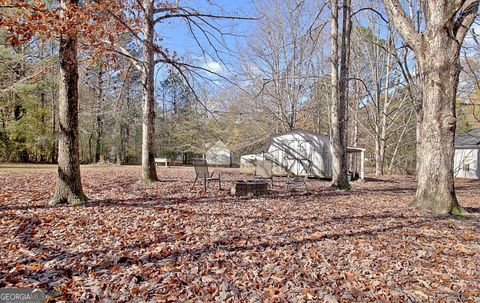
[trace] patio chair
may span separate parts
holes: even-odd
[[[257,180],[267,180],[270,184],[271,189],[273,189],[273,176],[272,171],[273,165],[272,161],[268,160],[259,160],[255,162],[255,166],[254,179]]]
[[[307,181],[311,171],[312,162],[308,159],[300,159],[296,158],[294,159],[287,159],[292,161],[287,171],[287,190],[294,186],[303,186],[307,192],[309,191],[307,185]],[[301,175],[299,170],[299,166],[302,167],[305,174]]]
[[[209,174],[207,161],[204,159],[193,159],[193,163],[195,170],[195,180],[193,184],[191,189],[193,189],[198,179],[199,180],[203,180],[204,187],[204,191],[206,192],[208,183],[212,181],[218,182],[219,190],[221,190],[221,176],[222,175],[218,174],[218,177],[213,177],[213,176],[215,172],[210,173]]]

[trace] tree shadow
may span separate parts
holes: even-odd
[[[378,183],[390,183],[398,184],[399,182],[398,180],[386,179],[379,178],[373,177],[365,177],[365,182]]]
[[[468,213],[473,214],[480,214],[480,207],[464,207],[464,208]]]
[[[57,208],[54,206],[48,205],[48,203],[40,205],[4,205],[0,206],[0,212],[4,211],[15,210],[25,210],[44,209]],[[36,201],[40,201],[39,198],[38,200],[34,200]]]
[[[300,199],[295,198],[304,197],[318,198],[345,197],[369,195],[373,193],[409,193],[415,190],[413,187],[401,187],[397,188],[391,188],[385,189],[381,188],[373,189],[357,189],[349,191],[341,191],[328,188],[312,189],[307,192],[302,190],[298,191],[294,190],[286,191],[279,189],[272,190],[267,194],[259,196],[234,196],[230,195],[228,190],[224,189],[219,191],[217,190],[209,192],[203,195],[194,196],[188,195],[193,192],[185,190],[184,194],[177,197],[172,197],[167,195],[157,194],[139,197],[124,199],[109,198],[103,199],[89,200],[84,207],[110,206],[131,207],[141,207],[148,208],[187,204],[188,205],[212,203],[244,203],[257,202],[266,199],[282,199],[286,200],[291,199],[290,203],[306,203]],[[0,211],[19,210],[44,209],[67,207],[72,207],[69,205],[49,206],[46,202],[45,204],[29,205],[8,205],[0,206]]]
[[[414,228],[428,221],[428,219],[416,221],[405,221],[403,216],[379,215],[364,215],[360,216],[343,216],[333,217],[329,223],[348,222],[355,219],[369,220],[372,219],[396,219],[402,223],[389,226],[383,226],[355,231],[351,231],[328,233],[315,237],[298,239],[296,237],[298,229],[291,229],[287,231],[259,234],[260,239],[265,238],[257,244],[251,245],[236,245],[231,237],[224,237],[206,244],[199,248],[187,248],[162,254],[154,258],[158,261],[165,259],[188,254],[194,256],[212,252],[221,246],[225,251],[238,252],[253,250],[269,247],[273,249],[287,246],[317,242],[329,239],[334,240],[345,237],[368,236],[396,230],[407,227]],[[46,257],[38,258],[34,256],[27,258],[17,260],[17,263],[23,263],[57,261],[73,258],[78,258],[85,257],[85,252],[72,252],[60,248],[63,246],[50,247],[33,238],[34,232],[41,220],[37,218],[33,218],[14,215],[12,214],[10,218],[20,220],[25,227],[20,229],[15,232],[15,238],[19,239],[21,243],[30,249],[34,249],[38,251],[37,255],[41,255]],[[156,243],[169,243],[177,241],[172,235],[155,238],[154,240],[146,240],[124,245],[118,249],[109,249],[109,248],[89,250],[88,254],[102,255],[112,251],[119,251],[111,256],[124,256],[120,251],[130,252],[134,250],[147,248]],[[272,236],[279,238],[288,238],[273,243],[268,239]],[[117,260],[113,260],[115,264],[124,262],[122,257]],[[93,268],[102,269],[106,269],[105,265],[93,267]],[[315,224],[316,228],[321,231],[321,224]],[[247,216],[240,216],[237,218],[244,219],[250,218]],[[272,218],[263,217],[264,220],[272,220]],[[196,213],[199,217],[207,214]],[[316,218],[308,218],[312,221]]]

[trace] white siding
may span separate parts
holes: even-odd
[[[287,174],[287,169],[291,168],[294,173],[304,175],[305,171],[299,161],[294,159],[306,159],[311,162],[312,166],[311,175],[316,177],[325,178],[330,178],[332,174],[331,169],[331,156],[328,138],[301,131],[297,131],[277,136],[272,138],[265,157],[274,161],[273,170],[273,174],[281,176]]]
[[[454,175],[461,178],[480,179],[479,166],[479,159],[478,155],[479,151],[478,149],[463,149],[458,148],[455,149],[454,168]]]

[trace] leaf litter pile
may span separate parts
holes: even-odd
[[[203,193],[200,185],[190,191],[194,177],[193,168],[158,168],[161,181],[146,185],[138,183],[140,167],[90,166],[82,168],[82,181],[90,204],[78,207],[48,207],[48,201],[54,189],[56,176],[54,170],[7,170],[0,173],[0,287],[36,287],[46,289],[51,301],[152,302],[457,302],[480,302],[480,219],[456,219],[449,217],[435,217],[415,211],[407,206],[414,196],[415,182],[412,178],[388,177],[353,183],[351,192],[331,190],[327,181],[308,180],[309,193],[300,189],[287,191],[284,178],[276,178],[271,195],[260,197],[232,197],[228,191],[232,181],[247,178],[234,169],[221,169],[224,189],[219,192],[212,183],[207,193]],[[480,181],[458,180],[456,184],[458,197],[464,207],[471,212],[480,212]]]

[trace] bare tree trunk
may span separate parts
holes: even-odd
[[[423,122],[423,84],[421,83],[423,79],[421,77],[417,77],[419,78],[416,85],[415,89],[416,95],[414,99],[414,103],[416,116],[416,122],[417,126],[416,129],[416,174],[418,178],[418,175],[419,166],[421,155],[420,153],[422,141],[422,129],[420,126]],[[422,74],[421,67],[417,62],[416,66],[419,74]]]
[[[381,117],[380,137],[379,148],[379,153],[377,161],[378,162],[378,166],[376,171],[376,175],[384,175],[385,157],[385,153],[387,141],[387,134],[388,120],[390,108],[390,96],[389,92],[391,67],[391,53],[388,51],[386,55],[387,57],[385,74],[384,99]],[[387,42],[387,48],[390,52],[392,41],[390,35]]]
[[[382,165],[381,160],[381,115],[382,111],[381,92],[381,88],[380,67],[378,63],[380,62],[380,48],[376,45],[374,45],[375,60],[372,62],[374,70],[374,80],[376,88],[375,91],[375,114],[374,118],[375,126],[375,175],[378,176],[382,175],[381,168]],[[377,36],[377,44],[379,40]]]
[[[342,36],[340,66],[340,78],[338,78],[338,5],[337,0],[332,0],[331,44],[332,52],[331,66],[332,70],[332,101],[333,103],[331,115],[331,121],[332,125],[331,130],[332,166],[333,175],[332,176],[332,186],[337,188],[346,189],[350,188],[348,181],[347,134],[346,135],[347,120],[348,90],[350,33],[351,26],[350,11],[350,0],[344,0],[343,9]]]
[[[94,136],[94,132],[92,131],[88,137],[88,149],[86,153],[85,153],[83,148],[82,153],[82,160],[87,162],[88,163],[93,163],[95,160],[94,150],[92,146],[93,136]]]
[[[358,85],[357,85],[355,81],[353,85],[354,99],[352,103],[352,116],[353,114],[352,121],[352,129],[353,127],[352,133],[352,137],[351,141],[352,146],[357,147],[358,143],[358,104],[360,99],[361,99]]]
[[[144,0],[143,5],[145,9],[145,21],[144,32],[145,36],[143,46],[144,70],[142,82],[143,86],[143,109],[142,132],[142,173],[141,177],[143,181],[149,182],[154,181],[158,181],[155,165],[155,111],[154,104],[155,100],[154,95],[154,51],[153,47],[154,41],[154,22],[153,18],[154,12],[153,1],[149,0]]]
[[[465,212],[459,204],[455,195],[453,174],[454,140],[456,124],[456,114],[455,109],[457,88],[461,69],[459,55],[466,34],[478,14],[479,0],[460,2],[447,2],[427,0],[425,6],[427,17],[424,33],[417,33],[413,25],[413,20],[409,19],[398,0],[384,0],[385,6],[393,23],[408,45],[414,50],[421,75],[422,99],[420,111],[421,119],[418,125],[417,140],[422,143],[417,145],[418,150],[417,177],[417,191],[413,206],[430,211],[436,214],[461,214]]]
[[[42,125],[45,125],[46,124],[45,117],[45,106],[46,108],[45,94],[43,90],[44,89],[42,86],[42,91],[40,97],[41,115],[41,119]],[[45,153],[45,149],[46,147],[44,143],[42,143],[40,147],[40,153],[39,157],[40,162],[44,162],[46,160]]]
[[[120,165],[124,163],[124,159],[125,151],[124,146],[125,148],[124,136],[123,134],[125,133],[124,128],[124,124],[125,123],[121,122],[119,124],[119,131],[118,148],[115,161],[117,165]]]
[[[77,38],[75,34],[63,34],[60,38],[60,47],[59,51],[60,67],[59,106],[59,118],[60,128],[59,132],[58,171],[56,190],[52,200],[51,204],[55,205],[67,203],[77,205],[85,203],[87,199],[82,189],[79,159],[79,149],[78,102],[78,72],[77,51],[76,47],[77,43]],[[63,11],[70,5],[78,5],[78,0],[62,0],[61,4]]]
[[[426,52],[426,57],[418,57],[422,70],[423,97],[422,108],[423,118],[418,126],[421,134],[426,134],[420,138],[422,143],[418,146],[418,154],[417,189],[415,200],[411,205],[429,210],[436,214],[450,213],[455,208],[460,208],[455,195],[453,171],[454,139],[456,124],[455,102],[460,70],[461,70],[459,59],[434,49]]]
[[[103,70],[101,62],[100,64],[98,73],[97,96],[96,104],[95,131],[96,135],[95,146],[95,157],[94,161],[97,162],[104,161],[104,153],[102,141],[103,133],[103,122],[102,111],[103,97],[104,99],[103,92]]]
[[[57,127],[56,118],[56,111],[57,113],[56,104],[56,93],[55,89],[52,89],[51,108],[52,118],[51,129],[51,133],[54,138],[56,138]],[[52,149],[52,151],[50,155],[50,162],[54,163],[57,158],[57,150],[58,146],[56,140],[51,144],[53,144]],[[52,87],[54,87],[53,84]]]
[[[332,178],[338,178],[340,168],[340,164],[337,156],[334,152],[334,137],[339,136],[333,133],[338,131],[334,130],[338,125],[337,107],[338,101],[338,95],[339,91],[338,86],[339,79],[338,66],[339,62],[338,53],[338,0],[330,0],[331,6],[331,34],[330,39],[331,55],[330,59],[331,67],[331,106],[330,110],[331,114],[330,137],[333,161],[332,164]]]
[[[381,146],[380,127],[377,122],[376,120],[375,131],[375,174],[376,176],[380,176],[382,175],[381,170],[381,159],[380,161],[381,155],[380,157]],[[375,118],[378,119],[379,117]]]
[[[5,116],[3,108],[0,108],[0,112],[2,125],[2,131],[5,131],[6,127]]]

